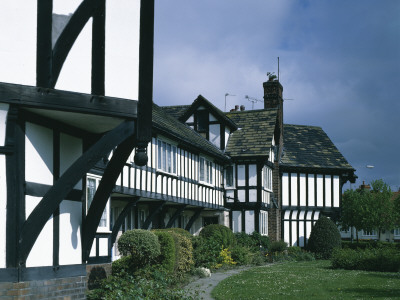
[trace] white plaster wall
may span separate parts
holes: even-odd
[[[245,186],[245,165],[239,165],[237,166],[238,186]]]
[[[249,167],[249,185],[252,186],[256,186],[257,184],[257,168],[255,164],[250,164]]]
[[[59,234],[60,238],[59,253],[59,261],[60,265],[75,264],[80,264],[82,256],[81,249],[81,237],[80,233],[82,221],[82,203],[64,200],[60,205],[60,230]]]
[[[53,261],[53,219],[54,218],[50,217],[38,237],[27,259],[26,264],[27,267],[47,266],[51,266]],[[40,201],[42,199],[39,197],[26,196],[26,218],[28,218],[30,214]]]
[[[331,179],[332,180],[330,175],[326,175],[325,178],[325,204],[327,207],[331,207],[332,205],[332,183]]]
[[[323,175],[317,175],[317,206],[323,206]]]
[[[0,268],[6,268],[6,219],[7,199],[7,191],[6,180],[5,159],[5,155],[0,155]]]
[[[77,159],[81,156],[83,151],[82,140],[78,138],[62,133],[60,136],[60,175],[62,175]],[[78,189],[82,189],[82,183],[83,182],[79,181],[74,188]]]
[[[220,136],[220,124],[213,124],[209,125],[209,138],[211,143],[215,145],[215,146],[219,148],[221,147]]]
[[[255,229],[255,216],[254,211],[245,211],[245,231],[247,234],[251,234]]]
[[[315,206],[315,183],[314,176],[310,174],[308,177],[308,205],[311,206]]]
[[[288,173],[283,173],[282,178],[282,205],[286,206],[289,205],[289,194],[288,196],[289,190],[289,186]]]
[[[242,212],[240,211],[232,211],[232,228],[233,232],[241,232],[242,226],[242,218],[241,216]]]
[[[291,205],[293,206],[298,205],[298,195],[297,190],[298,186],[297,181],[297,174],[291,174]]]
[[[339,203],[340,203],[339,199],[340,193],[340,183],[339,176],[333,176],[333,206],[335,207],[339,207]]]
[[[6,125],[7,117],[9,106],[8,104],[0,103],[0,146],[4,146],[5,145],[5,141]]]
[[[26,123],[26,137],[25,141],[26,145],[25,154],[25,177],[27,181],[51,185],[53,184],[53,134],[52,130],[46,128],[32,123]]]
[[[305,206],[306,204],[306,175],[304,174],[300,174],[300,200],[300,206]]]
[[[230,130],[227,128],[225,128],[225,149],[228,142],[230,135]]]

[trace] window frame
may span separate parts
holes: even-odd
[[[199,169],[198,167],[199,173],[199,182],[200,182],[207,185],[213,185],[214,183],[214,178],[213,171],[215,167],[214,168],[214,163],[208,159],[202,156],[199,156]]]
[[[273,176],[272,169],[267,166],[264,166],[263,169],[263,187],[268,191],[272,192],[273,188]]]
[[[170,174],[177,175],[177,164],[178,158],[177,160],[178,147],[172,143],[169,142],[163,139],[157,139],[157,150],[156,157],[157,161],[156,165],[157,167],[157,171],[158,171]]]
[[[108,199],[107,203],[103,212],[97,228],[96,232],[111,232],[110,229],[111,216],[110,215],[110,199]],[[88,211],[90,206],[93,199],[89,199],[89,180],[93,180],[95,182],[95,186],[93,196],[94,197],[98,187],[101,180],[101,176],[97,176],[92,174],[86,176],[86,214]],[[101,223],[102,225],[102,221],[106,221],[104,226],[100,226]]]
[[[234,189],[235,187],[235,181],[236,183],[235,176],[235,165],[233,164],[225,167],[224,172],[224,180],[225,188],[228,189]],[[231,174],[232,178],[232,184],[230,185],[228,185],[228,168],[232,170]]]

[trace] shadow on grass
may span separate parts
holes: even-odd
[[[352,297],[357,296],[355,297],[370,298],[380,298],[395,297],[400,298],[400,289],[398,288],[394,289],[374,288],[345,288],[340,290],[344,293],[348,293],[352,295]]]
[[[380,273],[376,272],[376,273],[369,274],[370,277],[375,277],[385,279],[389,279],[400,280],[400,274],[399,272],[395,273],[389,273],[391,274],[385,273]]]

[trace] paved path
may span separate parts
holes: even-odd
[[[190,283],[184,287],[184,290],[188,291],[191,295],[195,295],[197,291],[201,299],[208,300],[212,300],[211,292],[216,285],[221,281],[226,278],[239,273],[243,271],[255,267],[240,267],[240,268],[228,270],[218,271],[216,273],[212,273],[211,277],[201,278]]]

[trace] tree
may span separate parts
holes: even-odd
[[[357,237],[358,242],[358,231],[363,228],[363,207],[362,209],[363,199],[361,191],[351,190],[345,191],[342,199],[341,212],[341,216],[339,224],[343,230],[348,230],[354,227],[356,229]],[[351,238],[353,241],[353,231],[351,231]]]

